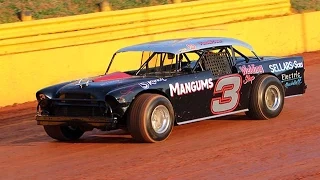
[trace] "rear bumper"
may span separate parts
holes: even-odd
[[[75,117],[55,116],[51,116],[37,115],[36,118],[37,124],[40,125],[84,125],[90,125],[94,127],[104,127],[114,123],[115,119],[110,118],[106,117]]]

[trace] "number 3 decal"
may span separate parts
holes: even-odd
[[[213,98],[211,102],[211,110],[213,114],[221,114],[233,111],[238,105],[239,103],[240,96],[239,92],[241,88],[242,84],[242,78],[241,76],[237,74],[238,75],[233,75],[225,76],[220,78],[215,85],[214,90],[214,95],[218,93],[222,93],[222,96],[217,98]]]

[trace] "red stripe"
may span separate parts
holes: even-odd
[[[119,79],[130,78],[131,76],[131,75],[121,72],[116,72],[109,74],[97,77],[98,78],[93,79],[94,82],[99,82],[104,81],[115,80]]]

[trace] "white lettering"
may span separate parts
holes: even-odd
[[[173,97],[175,93],[179,95],[180,95],[179,84],[180,83],[175,83],[175,86],[174,86],[171,84],[169,84],[170,91],[170,95]]]
[[[148,84],[144,82],[143,83],[139,83],[140,87],[142,87],[144,89],[148,89],[149,88],[149,84]]]
[[[191,88],[192,92],[195,92],[196,90],[196,82],[192,81],[190,84],[191,84]]]
[[[202,87],[201,86],[201,82],[200,81],[196,81],[197,89],[197,91],[201,91]]]
[[[202,91],[204,89],[202,88],[207,88],[208,90],[208,79],[203,80],[205,81],[201,80]]]
[[[304,66],[303,67],[303,62],[293,61],[286,61],[288,62],[284,62],[275,64],[270,64],[269,67],[272,73],[274,73],[286,71],[299,68],[303,68]]]
[[[189,82],[184,84],[185,86],[185,88],[186,94],[193,92],[191,90],[191,83]]]
[[[209,78],[208,81],[209,82],[208,89],[212,89],[214,85],[213,81],[212,83],[213,79],[211,78]]]
[[[180,94],[186,94],[184,86],[184,84],[180,84]],[[179,94],[178,93],[178,95],[179,95]]]
[[[286,81],[290,80],[299,79],[301,78],[300,72],[296,71],[296,72],[288,74],[283,74],[281,75],[282,81]]]
[[[144,89],[149,89],[150,87],[151,86],[157,84],[158,82],[167,81],[167,79],[162,78],[158,78],[160,79],[151,80],[144,82],[138,83],[140,84],[138,85]]]
[[[181,83],[175,83],[175,85],[169,84],[170,92],[170,94],[173,98],[174,94],[180,95],[183,95],[200,91],[207,89],[212,89],[214,86],[213,80],[214,79],[210,78],[209,79],[193,81],[185,83],[179,84]]]
[[[296,71],[296,72],[288,74],[281,74],[281,78],[282,82],[285,82],[285,87],[296,86],[302,84],[302,78],[300,74],[300,72]]]

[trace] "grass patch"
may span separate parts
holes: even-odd
[[[32,13],[34,19],[41,19],[74,15],[91,13],[96,12],[98,8],[97,4],[103,0],[0,0],[0,23],[7,23],[16,22],[20,21],[17,14],[22,10],[30,10]],[[151,6],[167,4],[172,3],[173,0],[108,0],[114,10],[118,10]],[[298,12],[312,11],[316,11],[320,10],[320,0],[291,0],[292,5],[294,9]],[[183,0],[184,2],[191,1],[196,1],[194,0]]]
[[[32,13],[34,19],[41,19],[66,16],[91,13],[97,12],[98,8],[98,4],[103,0],[0,0],[0,23],[7,23],[20,21],[17,15],[21,10],[30,10]],[[114,10],[120,10],[125,9],[142,7],[158,5],[172,3],[172,0],[108,0]],[[184,0],[187,1],[193,1],[191,0]]]
[[[315,11],[319,11],[320,9],[320,0],[291,0],[291,2],[293,9],[294,9],[298,12],[300,13],[302,12]]]

